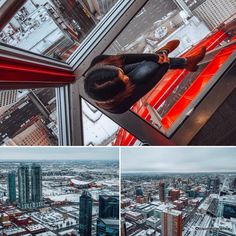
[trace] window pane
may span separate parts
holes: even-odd
[[[119,126],[114,122],[102,113],[89,103],[83,99],[82,100],[83,124],[84,144],[84,145],[88,146],[89,145],[95,146],[100,145],[104,146],[107,145],[113,145],[115,141],[119,128]]]
[[[96,145],[129,146],[145,146],[149,144],[143,143],[131,134],[124,129],[119,126],[114,122],[102,113],[89,103],[83,99],[82,100],[83,122],[84,145],[88,146],[89,145],[98,146]]]
[[[65,61],[80,45],[84,39],[98,23],[101,19],[118,0],[102,1],[86,1],[82,0],[78,1],[74,0],[69,1],[63,0],[27,0],[25,4],[13,15],[11,20],[3,29],[0,33],[0,42],[23,49],[57,59]],[[8,6],[9,15],[11,5],[10,1],[7,1],[1,5]]]
[[[227,51],[210,51],[220,46],[224,46],[236,36],[232,26],[236,16],[236,6],[234,2],[229,0],[223,1],[215,7],[214,0],[198,1],[198,4],[189,4],[193,1],[186,1],[188,9],[184,10],[174,1],[149,0],[145,6],[140,11],[132,20],[104,53],[109,54],[134,53],[154,53],[169,41],[173,39],[179,39],[181,42],[178,48],[170,54],[170,57],[189,56],[198,48],[205,45],[208,51],[208,57],[207,62],[202,63],[196,73],[189,73],[185,70],[169,70],[155,88],[147,94],[130,109],[149,122],[168,137],[176,130],[181,123],[190,113],[196,101],[204,92],[207,84],[218,70],[221,66],[234,51],[234,45]],[[208,66],[214,64],[214,72],[211,70],[207,71]],[[224,33],[231,29],[230,34]],[[216,17],[215,12],[221,16]]]
[[[136,53],[145,53],[154,52],[159,46],[158,44],[167,37],[175,30],[183,24],[182,19],[180,15],[180,11],[174,1],[149,0],[147,3],[131,21],[111,45],[105,53],[118,53],[122,52],[129,53],[129,52]]]
[[[50,146],[58,144],[58,130],[57,126],[56,103],[55,89],[49,88],[41,88],[43,89],[23,90],[14,90],[0,91],[0,145],[12,146],[16,145],[23,146],[44,146],[42,145]]]

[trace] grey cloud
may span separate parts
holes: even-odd
[[[8,147],[2,147],[0,154],[0,160],[57,160],[79,160],[83,159],[92,160],[119,160],[119,149],[116,147],[105,147],[107,148],[101,147],[31,147],[16,147],[12,148]]]
[[[168,148],[160,147],[143,147],[141,148],[122,148],[122,161],[121,165],[122,167],[122,171],[168,171],[174,172],[179,171],[183,172],[194,171],[236,171],[236,148],[232,147],[222,147],[224,148],[216,147],[166,147]]]

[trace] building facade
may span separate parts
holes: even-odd
[[[79,224],[79,231],[81,236],[91,236],[92,220],[92,205],[93,203],[91,194],[86,190],[84,190],[80,198],[80,205]]]
[[[102,16],[104,16],[112,7],[118,0],[87,0],[85,1],[89,8],[89,10],[99,18]]]
[[[11,203],[15,203],[16,201],[16,175],[14,171],[10,172],[9,172],[7,177],[7,181],[8,197],[8,201]]]
[[[118,219],[119,217],[119,196],[112,196],[104,195],[100,195],[99,198],[99,218],[105,218],[105,219],[109,218]]]
[[[32,118],[28,123],[19,130],[18,131],[14,137],[5,141],[5,145],[10,146],[51,146],[55,145],[54,140],[52,136],[46,126],[40,118],[39,116]]]
[[[207,0],[204,2],[195,9],[193,11],[194,15],[195,15],[204,21],[211,30],[217,27],[235,14],[236,10],[236,1],[234,0]]]
[[[32,204],[34,207],[38,207],[42,205],[42,173],[41,166],[36,164],[33,164],[31,168],[31,198]]]
[[[24,209],[29,208],[30,208],[30,181],[29,166],[23,164],[22,163],[18,169],[18,192],[19,204],[20,208]]]
[[[159,198],[161,202],[165,202],[165,183],[161,182],[159,184]]]
[[[161,219],[162,221],[162,235],[165,236],[182,236],[182,213],[179,211],[171,209],[172,210],[167,210],[163,211]]]
[[[15,102],[16,102],[17,96],[17,90],[8,90],[4,91],[0,91],[0,108],[11,104]]]
[[[106,235],[107,236],[119,236],[119,220],[117,219],[100,219],[100,217],[97,221],[97,236],[102,236]]]

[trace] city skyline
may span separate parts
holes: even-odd
[[[169,148],[141,147],[143,148],[129,149],[131,148],[121,149],[122,162],[121,163],[121,172],[125,173],[146,172],[175,173],[187,173],[192,172],[196,173],[207,172],[232,172],[236,171],[236,164],[235,153],[236,149],[232,147],[227,149],[219,147],[215,148],[201,147],[197,147],[182,148],[184,147],[173,148],[167,147]]]
[[[113,232],[112,236],[118,236],[119,228],[119,219],[99,218],[99,212],[104,210],[99,201],[100,196],[110,196],[116,198],[119,194],[119,168],[118,161],[103,161],[65,161],[65,163],[56,161],[35,163],[32,160],[31,163],[3,162],[0,169],[1,174],[0,185],[0,206],[1,210],[0,219],[0,235],[44,235],[46,234],[51,236],[58,235],[102,235],[103,230],[109,231]],[[95,150],[96,155],[107,155],[101,148],[101,151]],[[119,209],[119,201],[116,201],[116,209]],[[109,199],[105,199],[106,205],[110,203]],[[86,152],[91,155],[91,148]],[[89,197],[89,200],[86,196],[83,202],[84,195]]]
[[[121,182],[121,215],[123,224],[122,227],[122,236],[144,235],[161,236],[196,236],[205,235],[209,236],[218,235],[236,235],[236,224],[235,220],[236,212],[236,200],[235,196],[236,184],[236,174],[223,173],[217,174],[213,173],[205,174],[188,174],[184,175],[176,174],[166,174],[162,176],[141,174],[133,175],[127,175],[123,174]],[[208,233],[205,231],[209,229]]]
[[[118,162],[119,156],[119,149],[115,147],[110,148],[98,147],[87,148],[87,147],[47,147],[29,148],[15,147],[13,148],[2,148],[0,156],[0,161],[12,161],[19,160],[17,161],[24,160],[48,160],[46,161],[60,160],[64,161],[69,160],[100,160],[117,160]]]

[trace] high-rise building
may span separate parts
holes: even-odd
[[[99,198],[99,218],[111,218],[118,219],[119,217],[119,196],[112,196],[104,195],[100,195]]]
[[[9,171],[7,178],[7,182],[8,196],[8,200],[11,204],[12,203],[16,202],[16,175],[14,171],[10,172]]]
[[[180,190],[178,189],[171,189],[169,192],[169,196],[172,202],[173,202],[179,199],[180,195]]]
[[[136,186],[135,190],[136,194],[136,196],[143,196],[143,190],[141,186]]]
[[[165,202],[165,183],[161,182],[159,184],[159,198],[161,202]]]
[[[34,207],[37,207],[42,205],[42,175],[41,166],[37,164],[34,163],[31,168],[31,200]]]
[[[80,205],[79,224],[79,231],[81,236],[91,236],[92,218],[92,203],[93,203],[91,194],[86,190],[84,190],[80,198]]]
[[[207,179],[207,185],[209,191],[211,187],[211,178],[209,176]]]
[[[17,90],[8,90],[4,91],[0,91],[0,108],[11,104],[15,102],[16,102],[17,96]]]
[[[236,1],[234,0],[207,0],[201,4],[195,9],[193,11],[194,15],[195,15],[204,21],[210,29],[213,29],[217,27],[225,21],[234,15],[235,15],[236,9]]]
[[[92,15],[82,1],[70,0],[71,1],[65,0],[53,0],[53,3],[58,7],[56,8],[60,10],[60,13],[63,17],[64,22],[74,29],[78,35],[78,39],[83,39],[92,29],[95,25],[95,22]]]
[[[52,136],[43,122],[40,118],[39,116],[32,118],[27,124],[17,131],[16,135],[10,139],[9,139],[5,141],[5,145],[10,146],[15,146],[13,145],[22,146],[51,146],[55,145]]]
[[[221,196],[219,199],[218,211],[218,215],[219,217],[223,217],[227,219],[234,218],[236,218],[236,196],[234,195],[229,195],[225,196]]]
[[[22,163],[18,169],[18,190],[19,202],[19,206],[24,209],[29,208],[30,208],[30,179],[29,170],[29,166],[23,164]]]
[[[220,185],[220,180],[217,176],[213,181],[213,192],[215,193],[219,193]]]
[[[97,231],[96,235],[99,236],[105,236],[103,235],[110,236],[119,236],[119,220],[117,219],[104,219],[98,218],[97,223]]]
[[[106,14],[118,0],[86,0],[87,5],[88,5],[90,10],[93,14],[97,14],[98,16],[102,16]]]
[[[142,204],[147,203],[149,199],[148,200],[148,196],[140,196],[140,195],[136,197],[136,203]]]
[[[172,210],[167,210],[163,211],[161,219],[162,223],[162,235],[165,236],[182,236],[182,213],[179,211],[171,209]]]

